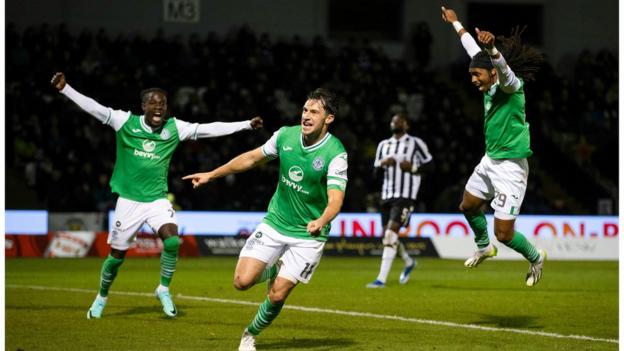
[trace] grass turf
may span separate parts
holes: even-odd
[[[548,261],[545,266],[543,279],[536,287],[528,288],[523,283],[528,264],[523,261],[487,261],[477,269],[465,269],[459,260],[420,259],[407,286],[397,284],[402,262],[396,260],[386,289],[366,289],[365,285],[375,279],[380,258],[348,258],[324,257],[310,284],[296,287],[280,316],[257,338],[258,350],[581,350],[616,350],[619,344],[602,340],[582,340],[559,336],[577,335],[613,340],[618,338],[618,262],[590,262]],[[180,314],[174,319],[166,318],[157,300],[151,295],[158,282],[159,259],[128,258],[124,263],[111,290],[102,320],[86,320],[86,313],[97,291],[101,259],[6,259],[5,345],[7,350],[236,350],[243,329],[253,317],[266,292],[266,283],[240,293],[231,284],[236,258],[232,257],[180,258],[171,289]],[[327,311],[306,311],[287,309],[293,306],[370,313],[355,315],[334,314]],[[465,328],[468,324],[495,329],[489,330]],[[390,319],[369,314],[403,317],[407,319]],[[192,297],[224,299],[229,301],[203,300]],[[431,324],[427,321],[451,322],[447,325]],[[36,289],[28,286],[51,287],[55,290]],[[524,334],[504,329],[529,331]],[[246,306],[239,301],[253,302]],[[541,332],[557,335],[537,335]]]

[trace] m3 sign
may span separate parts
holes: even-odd
[[[194,23],[199,22],[200,10],[200,0],[163,0],[164,10],[164,22],[171,22]]]

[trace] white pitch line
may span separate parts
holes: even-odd
[[[568,335],[553,333],[510,328],[503,328],[489,327],[472,324],[463,324],[451,322],[404,317],[393,315],[387,315],[364,312],[350,311],[329,309],[288,305],[283,305],[285,309],[307,312],[331,314],[348,316],[392,320],[414,323],[458,328],[482,330],[482,331],[503,332],[540,336],[563,339],[569,339],[613,343],[618,344],[619,340],[579,335]],[[202,301],[250,306],[258,306],[260,302],[252,302],[248,301],[185,295],[178,294],[175,296],[179,299]],[[93,293],[96,291],[89,289],[53,287],[49,286],[27,285],[7,284],[6,288],[21,288],[38,290],[61,291],[87,293]],[[143,296],[152,297],[154,293],[112,291],[108,294],[132,296]]]

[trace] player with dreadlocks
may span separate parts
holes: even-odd
[[[519,212],[526,191],[528,175],[528,165],[527,158],[531,156],[529,126],[526,121],[525,108],[524,83],[533,79],[543,60],[543,55],[533,49],[523,45],[520,39],[521,30],[515,29],[509,38],[496,38],[492,33],[476,29],[477,39],[484,49],[482,50],[474,39],[463,27],[453,10],[442,7],[442,20],[452,24],[459,35],[461,42],[471,59],[469,70],[472,82],[484,96],[484,126],[486,153],[474,170],[466,185],[462,201],[459,208],[466,218],[475,235],[475,241],[478,248],[474,255],[465,261],[465,267],[476,267],[486,259],[496,256],[497,248],[489,240],[486,217],[481,209],[488,201],[494,210],[494,230],[497,240],[525,257],[531,263],[526,277],[526,286],[533,286],[539,282],[547,252],[535,248],[522,233],[515,231],[514,224]],[[501,52],[493,45],[497,39],[501,44]]]

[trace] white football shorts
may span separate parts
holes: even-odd
[[[300,282],[307,284],[310,280],[321,259],[325,242],[314,240],[299,239],[283,235],[267,224],[261,223],[247,240],[245,245],[240,252],[240,257],[249,257],[257,259],[270,265],[274,264],[278,259],[281,260],[281,265],[278,275],[296,284]]]
[[[139,202],[119,197],[117,201],[114,214],[113,227],[110,233],[107,241],[113,249],[122,250],[127,250],[135,240],[138,231],[145,222],[150,226],[154,233],[157,233],[161,226],[168,223],[177,224],[176,215],[170,202],[166,199],[160,199],[150,202]]]
[[[487,201],[492,200],[490,205],[495,211],[494,216],[499,219],[506,220],[510,220],[514,219],[519,215],[521,206],[526,192],[529,169],[527,159],[503,159],[497,160],[485,155],[480,162],[475,168],[465,187],[465,190],[476,197],[480,198]]]

